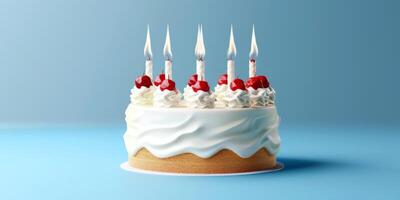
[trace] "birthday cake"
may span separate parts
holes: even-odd
[[[228,53],[227,74],[221,75],[213,92],[205,78],[205,64],[204,60],[205,52],[202,27],[199,27],[195,50],[196,58],[196,74],[192,75],[182,93],[178,90],[172,78],[172,54],[168,27],[164,49],[165,65],[165,73],[160,74],[153,80],[152,73],[152,57],[149,30],[148,28],[144,53],[146,57],[146,67],[145,74],[137,78],[131,92],[131,101],[126,110],[126,116],[127,130],[124,136],[125,145],[128,153],[128,162],[130,166],[138,169],[163,172],[184,173],[201,173],[205,174],[250,172],[276,168],[276,158],[280,145],[280,137],[278,132],[279,118],[275,105],[275,93],[266,76],[256,75],[256,59],[258,51],[253,28],[249,66],[249,79],[245,81],[235,77],[234,59],[236,54],[232,27],[231,29]]]

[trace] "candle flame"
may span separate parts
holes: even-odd
[[[172,55],[170,38],[169,29],[169,25],[167,25],[167,28],[166,39],[163,51],[164,56],[165,60],[170,60],[171,62],[172,58]]]
[[[198,47],[198,42],[199,44],[198,40],[199,42],[200,32],[200,25],[198,24],[197,38],[196,41],[195,48],[195,52],[196,54]]]
[[[233,60],[235,58],[236,54],[236,48],[234,40],[233,30],[233,26],[231,24],[230,37],[229,46],[227,54],[227,59],[229,60]]]
[[[254,26],[253,24],[252,34],[251,43],[251,47],[249,55],[250,60],[256,60],[256,59],[258,56],[258,49],[256,41],[255,30]]]
[[[144,55],[147,60],[152,60],[152,56],[153,58],[152,54],[151,43],[150,35],[149,24],[147,27],[147,33],[146,40],[144,48]]]
[[[195,54],[197,59],[199,60],[203,60],[205,56],[205,47],[204,43],[203,34],[202,26],[203,25],[199,26],[198,30],[197,43],[196,41]]]

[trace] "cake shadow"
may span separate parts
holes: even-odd
[[[304,170],[314,170],[319,169],[317,170],[335,168],[340,168],[346,165],[345,163],[337,162],[339,161],[309,159],[310,158],[288,158],[282,157],[284,158],[278,158],[278,162],[282,163],[284,166],[283,170],[279,171],[282,172],[290,172]]]

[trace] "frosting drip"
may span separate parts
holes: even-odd
[[[155,90],[155,88],[154,86],[146,87],[142,86],[141,88],[137,88],[135,85],[134,87],[131,91],[130,99],[132,104],[137,105],[152,105],[153,101],[153,94]]]
[[[202,158],[209,158],[221,150],[226,149],[233,151],[239,156],[243,158],[248,158],[262,148],[266,148],[269,152],[274,155],[279,151],[280,143],[280,137],[278,132],[279,118],[275,107],[271,106],[254,108],[230,109],[201,109],[177,108],[161,109],[139,106],[135,107],[130,104],[126,111],[127,130],[124,136],[125,143],[129,156],[135,155],[141,148],[145,148],[155,156],[161,158],[165,158],[185,153],[192,153]]]
[[[205,92],[200,90],[196,92],[194,92],[192,88],[190,86],[186,86],[184,89],[184,94],[183,94],[186,106],[192,108],[212,108],[214,107],[215,99],[215,95],[210,92]]]
[[[255,106],[266,106],[270,104],[274,104],[275,100],[275,91],[272,87],[264,88],[259,88],[256,90],[250,87],[248,90],[250,98],[250,106],[254,107]]]
[[[165,107],[165,108],[178,106],[181,100],[181,93],[180,95],[179,91],[173,91],[167,90],[161,91],[160,89],[156,89],[154,93],[153,103],[155,107]]]
[[[249,95],[247,91],[245,90],[238,89],[234,91],[233,91],[229,89],[224,92],[223,94],[222,101],[225,106],[231,108],[240,108],[249,107]]]

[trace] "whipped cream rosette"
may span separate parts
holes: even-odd
[[[246,90],[238,89],[234,91],[233,91],[229,89],[224,93],[223,100],[225,106],[231,108],[241,108],[248,107],[250,106],[249,101],[250,101],[248,93]]]
[[[240,108],[249,107],[250,105],[250,100],[248,92],[242,79],[236,79],[231,82],[229,90],[228,88],[223,95],[222,101],[225,106],[231,108]]]
[[[186,96],[184,96],[186,104],[186,106],[193,108],[213,108],[215,105],[215,99],[214,94],[210,93],[211,92],[200,91],[194,92],[193,90],[187,93],[186,92]]]
[[[260,106],[268,106],[266,105],[270,104],[269,102],[269,96],[267,90],[270,90],[267,88],[259,88],[256,90],[250,87],[251,88],[248,88],[249,95],[250,99],[250,105],[251,107]]]
[[[169,79],[164,79],[158,89],[154,92],[153,103],[155,107],[166,108],[179,106],[180,102],[181,102],[182,96],[175,86],[175,82]]]
[[[246,83],[246,86],[249,93],[250,99],[250,104],[252,107],[259,106],[266,106],[272,104],[274,104],[275,100],[275,91],[270,85],[266,76],[256,76],[249,78]]]
[[[146,75],[143,75],[136,78],[134,87],[131,90],[130,100],[133,105],[152,105],[153,99],[153,94],[155,90],[155,88],[152,83],[150,77]]]
[[[130,99],[132,104],[135,105],[152,105],[153,101],[153,94],[155,90],[155,86],[137,88],[135,85],[134,87],[131,91]]]
[[[223,100],[225,92],[228,90],[228,86],[225,84],[221,85],[219,85],[215,86],[214,91],[215,89],[214,96],[215,94],[216,104],[218,106],[222,106],[224,105]]]
[[[225,105],[223,100],[225,92],[228,90],[227,79],[227,74],[223,74],[219,77],[218,82],[219,83],[215,86],[214,91],[215,91],[214,93],[216,101],[216,106],[219,107],[224,107]]]
[[[165,90],[163,91],[159,89],[157,89],[154,94],[154,102],[153,102],[155,107],[163,107],[165,108],[178,106],[180,104],[181,98],[181,94],[177,91]]]
[[[266,91],[268,98],[268,103],[271,104],[275,104],[276,91],[275,93],[275,91],[271,86],[267,88]]]
[[[192,108],[214,108],[215,104],[215,96],[210,89],[208,83],[205,81],[197,80],[197,74],[193,74],[190,78],[187,85],[184,89],[184,95],[183,93],[184,101],[186,106]]]

